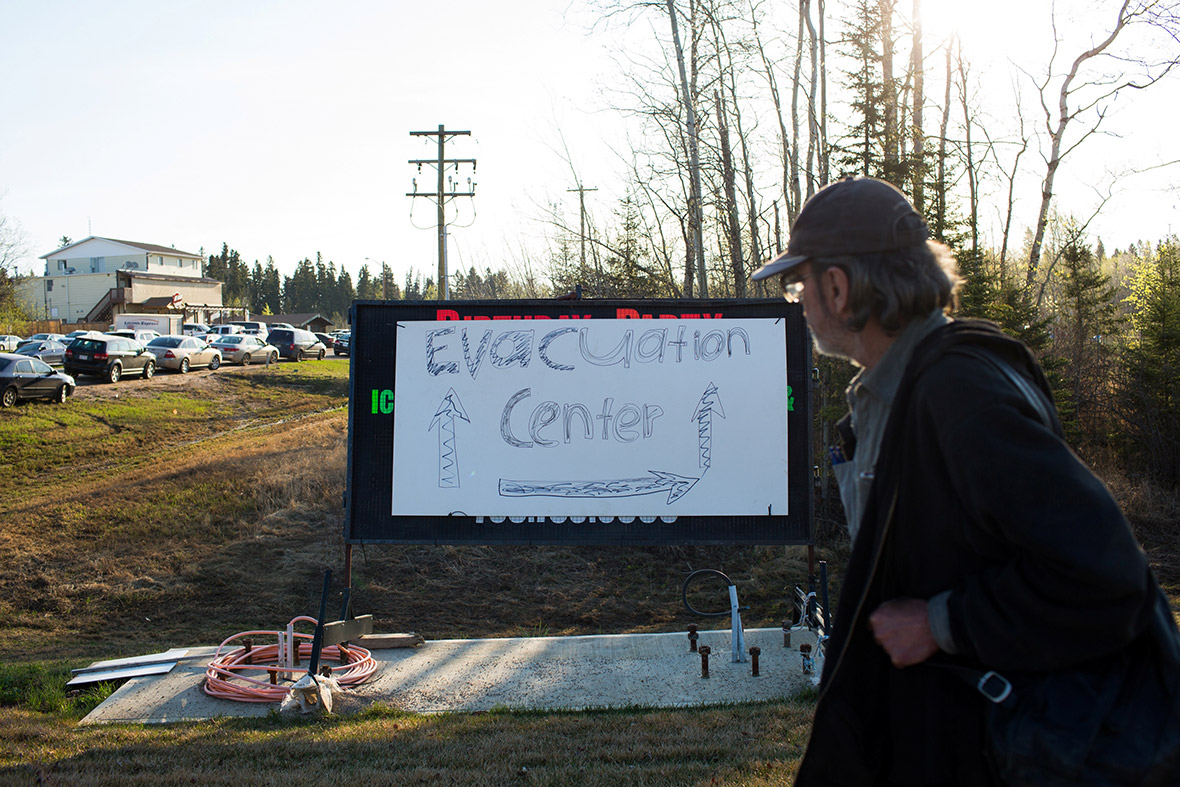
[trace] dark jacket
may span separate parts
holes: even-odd
[[[826,657],[812,736],[798,775],[798,785],[923,784],[994,784],[984,750],[982,697],[952,672],[927,663],[897,670],[873,639],[866,619],[883,601],[903,597],[927,599],[949,589],[951,627],[960,656],[937,655],[932,661],[955,661],[1006,670],[1043,670],[1078,664],[1124,648],[1146,628],[1151,613],[1154,585],[1144,556],[1111,494],[1060,439],[1060,426],[1046,427],[1029,401],[982,352],[1001,360],[1050,395],[1045,379],[1025,347],[986,322],[956,321],[933,332],[916,347],[891,409],[865,514],[848,564]]]

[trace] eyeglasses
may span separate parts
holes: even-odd
[[[789,303],[798,303],[801,299],[805,281],[814,275],[815,271],[810,271],[799,279],[790,280],[791,273],[785,273],[780,276],[780,284],[784,299]]]

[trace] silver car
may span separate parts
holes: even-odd
[[[234,334],[220,337],[210,345],[221,352],[224,360],[245,365],[252,363],[277,363],[279,355],[277,348],[265,342],[256,336],[245,334]]]
[[[22,338],[15,335],[0,335],[0,351],[7,352],[14,352]]]
[[[190,368],[205,367],[216,370],[222,363],[222,353],[217,349],[194,337],[175,335],[166,335],[155,338],[147,344],[146,349],[156,357],[158,367],[175,370],[185,374]]]

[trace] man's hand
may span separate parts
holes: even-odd
[[[927,601],[918,599],[896,599],[885,602],[869,616],[869,623],[876,641],[886,651],[895,667],[902,668],[923,662],[939,650],[930,628],[927,610]]]

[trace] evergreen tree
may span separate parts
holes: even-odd
[[[1132,333],[1121,360],[1117,392],[1112,400],[1123,423],[1127,461],[1136,469],[1173,488],[1180,483],[1180,391],[1176,388],[1180,375],[1180,239],[1173,235],[1157,245],[1154,251],[1148,250],[1136,263],[1129,283]]]
[[[298,263],[292,277],[285,277],[283,292],[284,312],[291,314],[313,312],[315,308],[317,286],[315,269],[310,259],[305,258]]]
[[[260,298],[263,305],[263,313],[273,314],[279,312],[282,308],[282,279],[275,264],[273,257],[268,256],[267,263],[263,271]]]
[[[341,265],[335,288],[333,309],[331,313],[333,321],[338,324],[343,324],[347,319],[352,301],[357,297],[349,272]]]
[[[251,312],[257,314],[263,314],[266,304],[263,295],[265,273],[260,263],[256,260],[251,271],[249,282],[249,307]]]
[[[203,267],[203,275],[207,278],[215,279],[223,283],[222,299],[224,304],[229,305],[250,307],[250,268],[241,258],[240,254],[224,243],[220,254],[212,255],[207,259]]]
[[[619,231],[610,245],[611,250],[604,262],[608,292],[601,294],[613,297],[642,298],[657,297],[663,293],[660,283],[654,279],[646,268],[647,257],[638,208],[630,192],[628,192],[616,211],[616,218],[619,222]]]
[[[878,47],[881,40],[882,22],[878,0],[856,0],[850,12],[851,17],[848,30],[842,42],[845,54],[857,65],[855,71],[845,71],[855,121],[850,123],[847,136],[839,149],[838,160],[846,172],[880,178],[883,174],[883,103],[884,86],[881,71],[881,56]]]
[[[1116,301],[1116,289],[1107,274],[1103,272],[1090,248],[1082,243],[1074,226],[1070,241],[1062,252],[1063,278],[1062,296],[1055,335],[1057,345],[1067,360],[1064,376],[1070,395],[1074,417],[1070,426],[1078,431],[1070,437],[1104,441],[1108,430],[1107,416],[1110,393],[1106,388],[1114,362],[1115,338],[1121,322]]]
[[[361,266],[358,276],[356,290],[356,297],[361,300],[377,300],[381,298],[381,291],[380,280],[372,277],[367,264]]]

